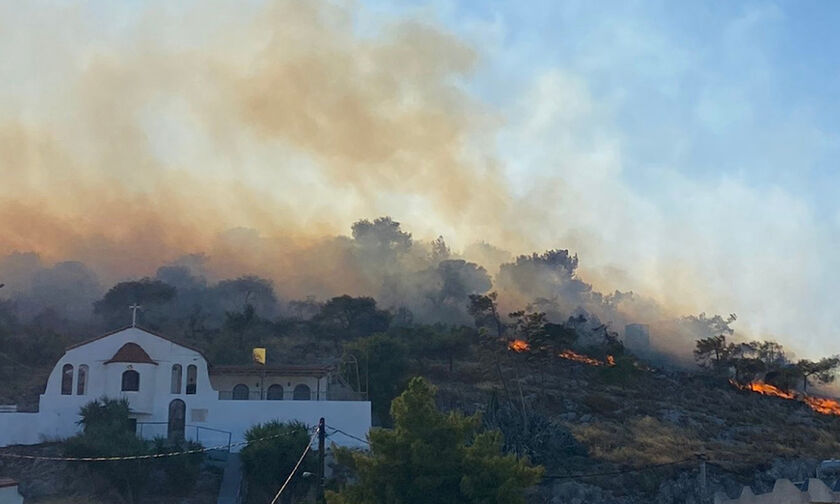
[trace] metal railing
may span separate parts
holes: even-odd
[[[219,390],[218,395],[219,400],[278,400],[276,401],[287,400],[322,401],[362,401],[366,400],[366,394],[358,392],[341,390],[337,391],[323,392],[312,391],[306,396],[301,396],[301,393],[296,394],[291,390],[283,392],[282,397],[266,392],[262,394],[258,391],[249,390],[247,396],[243,393],[236,393],[232,390]]]

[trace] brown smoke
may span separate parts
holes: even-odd
[[[579,251],[585,265],[597,250],[618,250],[581,275],[602,291],[663,285],[661,292],[644,292],[671,306],[673,299],[692,299],[696,276],[663,274],[654,253],[643,247],[624,261],[620,237],[647,235],[649,218],[634,222],[604,217],[646,214],[647,207],[628,197],[613,202],[600,194],[619,192],[609,150],[604,171],[580,157],[563,158],[564,139],[552,130],[541,138],[531,126],[520,128],[529,145],[559,146],[545,158],[552,175],[524,181],[525,195],[513,196],[492,151],[499,121],[495,112],[472,100],[462,86],[480,60],[479,51],[429,23],[365,17],[356,6],[313,0],[277,0],[255,6],[209,0],[182,7],[160,0],[138,6],[104,2],[90,6],[0,5],[0,55],[0,89],[0,258],[15,251],[35,251],[47,266],[60,261],[80,261],[96,272],[102,287],[127,278],[154,274],[157,267],[189,254],[204,254],[210,280],[248,274],[270,277],[281,297],[379,294],[383,278],[371,278],[375,257],[365,266],[349,250],[347,235],[355,219],[391,215],[420,242],[443,234],[455,250],[484,265],[492,276],[515,254],[558,247]],[[658,304],[622,300],[628,320],[665,318]],[[409,273],[428,269],[421,249],[406,259]],[[547,103],[585,102],[579,93],[561,94]],[[625,279],[619,268],[642,261],[646,267]],[[539,110],[544,100],[540,96],[523,102],[524,108]],[[531,290],[514,299],[518,309],[533,298]],[[555,163],[566,165],[565,177],[552,172]]]
[[[474,51],[445,33],[416,22],[386,25],[377,34],[357,34],[353,9],[320,2],[276,1],[252,11],[205,4],[182,12],[155,3],[132,15],[124,36],[109,40],[73,8],[57,8],[31,17],[22,42],[10,34],[2,47],[42,59],[36,67],[21,65],[13,81],[45,80],[33,100],[7,100],[0,108],[0,229],[0,254],[36,250],[46,261],[81,260],[96,270],[107,281],[154,272],[154,268],[186,253],[205,252],[218,276],[249,271],[271,275],[278,281],[292,281],[308,266],[335,277],[323,281],[337,288],[352,286],[356,278],[340,267],[340,250],[323,244],[357,218],[388,213],[414,217],[413,228],[430,232],[438,221],[460,228],[469,221],[476,234],[495,227],[509,200],[492,162],[467,153],[466,141],[485,126],[484,114],[457,86],[475,63]],[[258,230],[258,235],[224,234],[237,226]],[[73,27],[52,34],[48,26]]]

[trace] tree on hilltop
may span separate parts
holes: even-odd
[[[840,366],[840,358],[836,357],[827,357],[816,361],[802,360],[798,361],[796,365],[801,373],[803,381],[803,390],[807,391],[809,379],[814,379],[819,382],[825,384],[834,382],[836,369]]]
[[[727,344],[726,336],[723,334],[696,340],[696,347],[694,351],[695,358],[701,367],[718,370],[728,365],[731,356],[734,349],[733,344]]]

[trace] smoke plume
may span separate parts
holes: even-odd
[[[481,61],[482,51],[425,18],[400,19],[368,12],[354,3],[282,0],[241,4],[212,1],[175,5],[169,2],[65,4],[32,2],[0,5],[0,181],[0,281],[9,284],[3,294],[28,299],[32,307],[57,305],[78,314],[115,281],[156,275],[160,266],[183,265],[208,283],[249,274],[270,278],[281,299],[323,298],[343,294],[375,296],[388,306],[410,306],[415,313],[457,322],[465,315],[458,299],[469,293],[503,289],[512,310],[537,301],[565,316],[580,307],[620,328],[625,321],[656,321],[703,309],[699,273],[676,262],[660,265],[644,246],[598,255],[607,234],[649,233],[643,223],[598,217],[621,214],[587,196],[592,186],[613,188],[615,152],[570,158],[567,164],[581,169],[563,180],[545,174],[512,187],[505,160],[496,154],[494,140],[502,124],[498,111],[475,99],[466,84]],[[559,78],[543,83],[521,106],[536,111],[558,85],[576,106],[569,109],[563,131],[576,131],[580,114],[597,114],[585,92]],[[566,150],[575,142],[547,127],[547,118],[563,105],[557,103],[520,128],[520,134]],[[580,250],[585,274],[552,262],[558,257],[516,256],[554,248]],[[672,279],[678,291],[651,289],[647,297],[612,290],[655,286],[654,277]],[[392,215],[402,228],[369,222],[370,229],[352,228],[357,219]],[[536,162],[556,154],[549,148],[540,155],[513,150],[520,158]],[[632,276],[620,259],[645,261]],[[430,242],[440,234],[446,238],[446,254]],[[648,207],[634,198],[626,207],[647,212]],[[66,285],[79,285],[74,301]]]

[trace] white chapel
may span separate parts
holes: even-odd
[[[321,417],[340,433],[330,441],[347,446],[358,446],[372,425],[370,403],[359,397],[340,381],[333,366],[212,366],[201,351],[141,328],[132,326],[69,347],[51,372],[35,413],[13,412],[0,413],[0,446],[37,443],[69,437],[79,432],[79,411],[84,404],[101,397],[127,399],[138,434],[145,438],[162,437],[177,437],[195,440],[206,446],[235,445],[231,448],[237,452],[246,431],[255,424],[273,420],[286,421],[296,420],[315,426]]]

